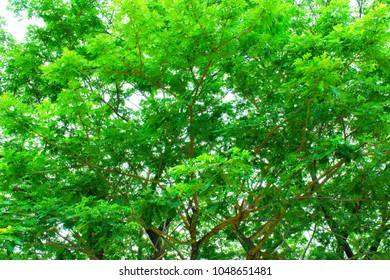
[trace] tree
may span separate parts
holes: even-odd
[[[25,12],[31,17],[39,18],[44,24],[29,27],[25,42],[17,43],[2,30],[0,117],[0,204],[0,259],[358,259],[389,259],[389,177],[389,103],[389,5],[376,1],[357,1],[359,5],[350,5],[349,1],[227,0],[218,1],[94,0],[46,1],[25,0],[10,2],[15,13]]]

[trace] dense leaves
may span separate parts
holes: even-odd
[[[0,96],[0,259],[382,259],[389,258],[389,76],[389,5],[378,1],[307,0],[138,1],[94,0],[46,1],[10,1],[10,7],[18,14],[25,12],[40,23],[29,27],[25,41],[17,44],[1,25],[0,64],[1,77]]]

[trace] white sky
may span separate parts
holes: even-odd
[[[11,11],[7,10],[8,0],[0,0],[0,16],[4,18],[5,18],[7,24],[7,28],[6,28],[13,36],[17,41],[22,41],[25,35],[26,31],[26,26],[28,25],[28,21],[27,20],[21,21],[19,21],[16,19]]]

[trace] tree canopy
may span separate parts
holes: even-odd
[[[387,1],[294,0],[11,0],[10,7],[16,14],[25,15],[39,23],[30,25],[24,42],[16,42],[0,22],[0,259],[389,259],[389,115],[390,69],[389,52],[390,8]]]

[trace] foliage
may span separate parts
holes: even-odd
[[[0,64],[0,259],[389,259],[389,76],[389,4],[376,1],[304,0],[230,0],[212,1],[60,0],[10,0],[10,7],[17,13],[40,19],[43,24],[30,26],[25,40],[17,44],[1,25]]]

